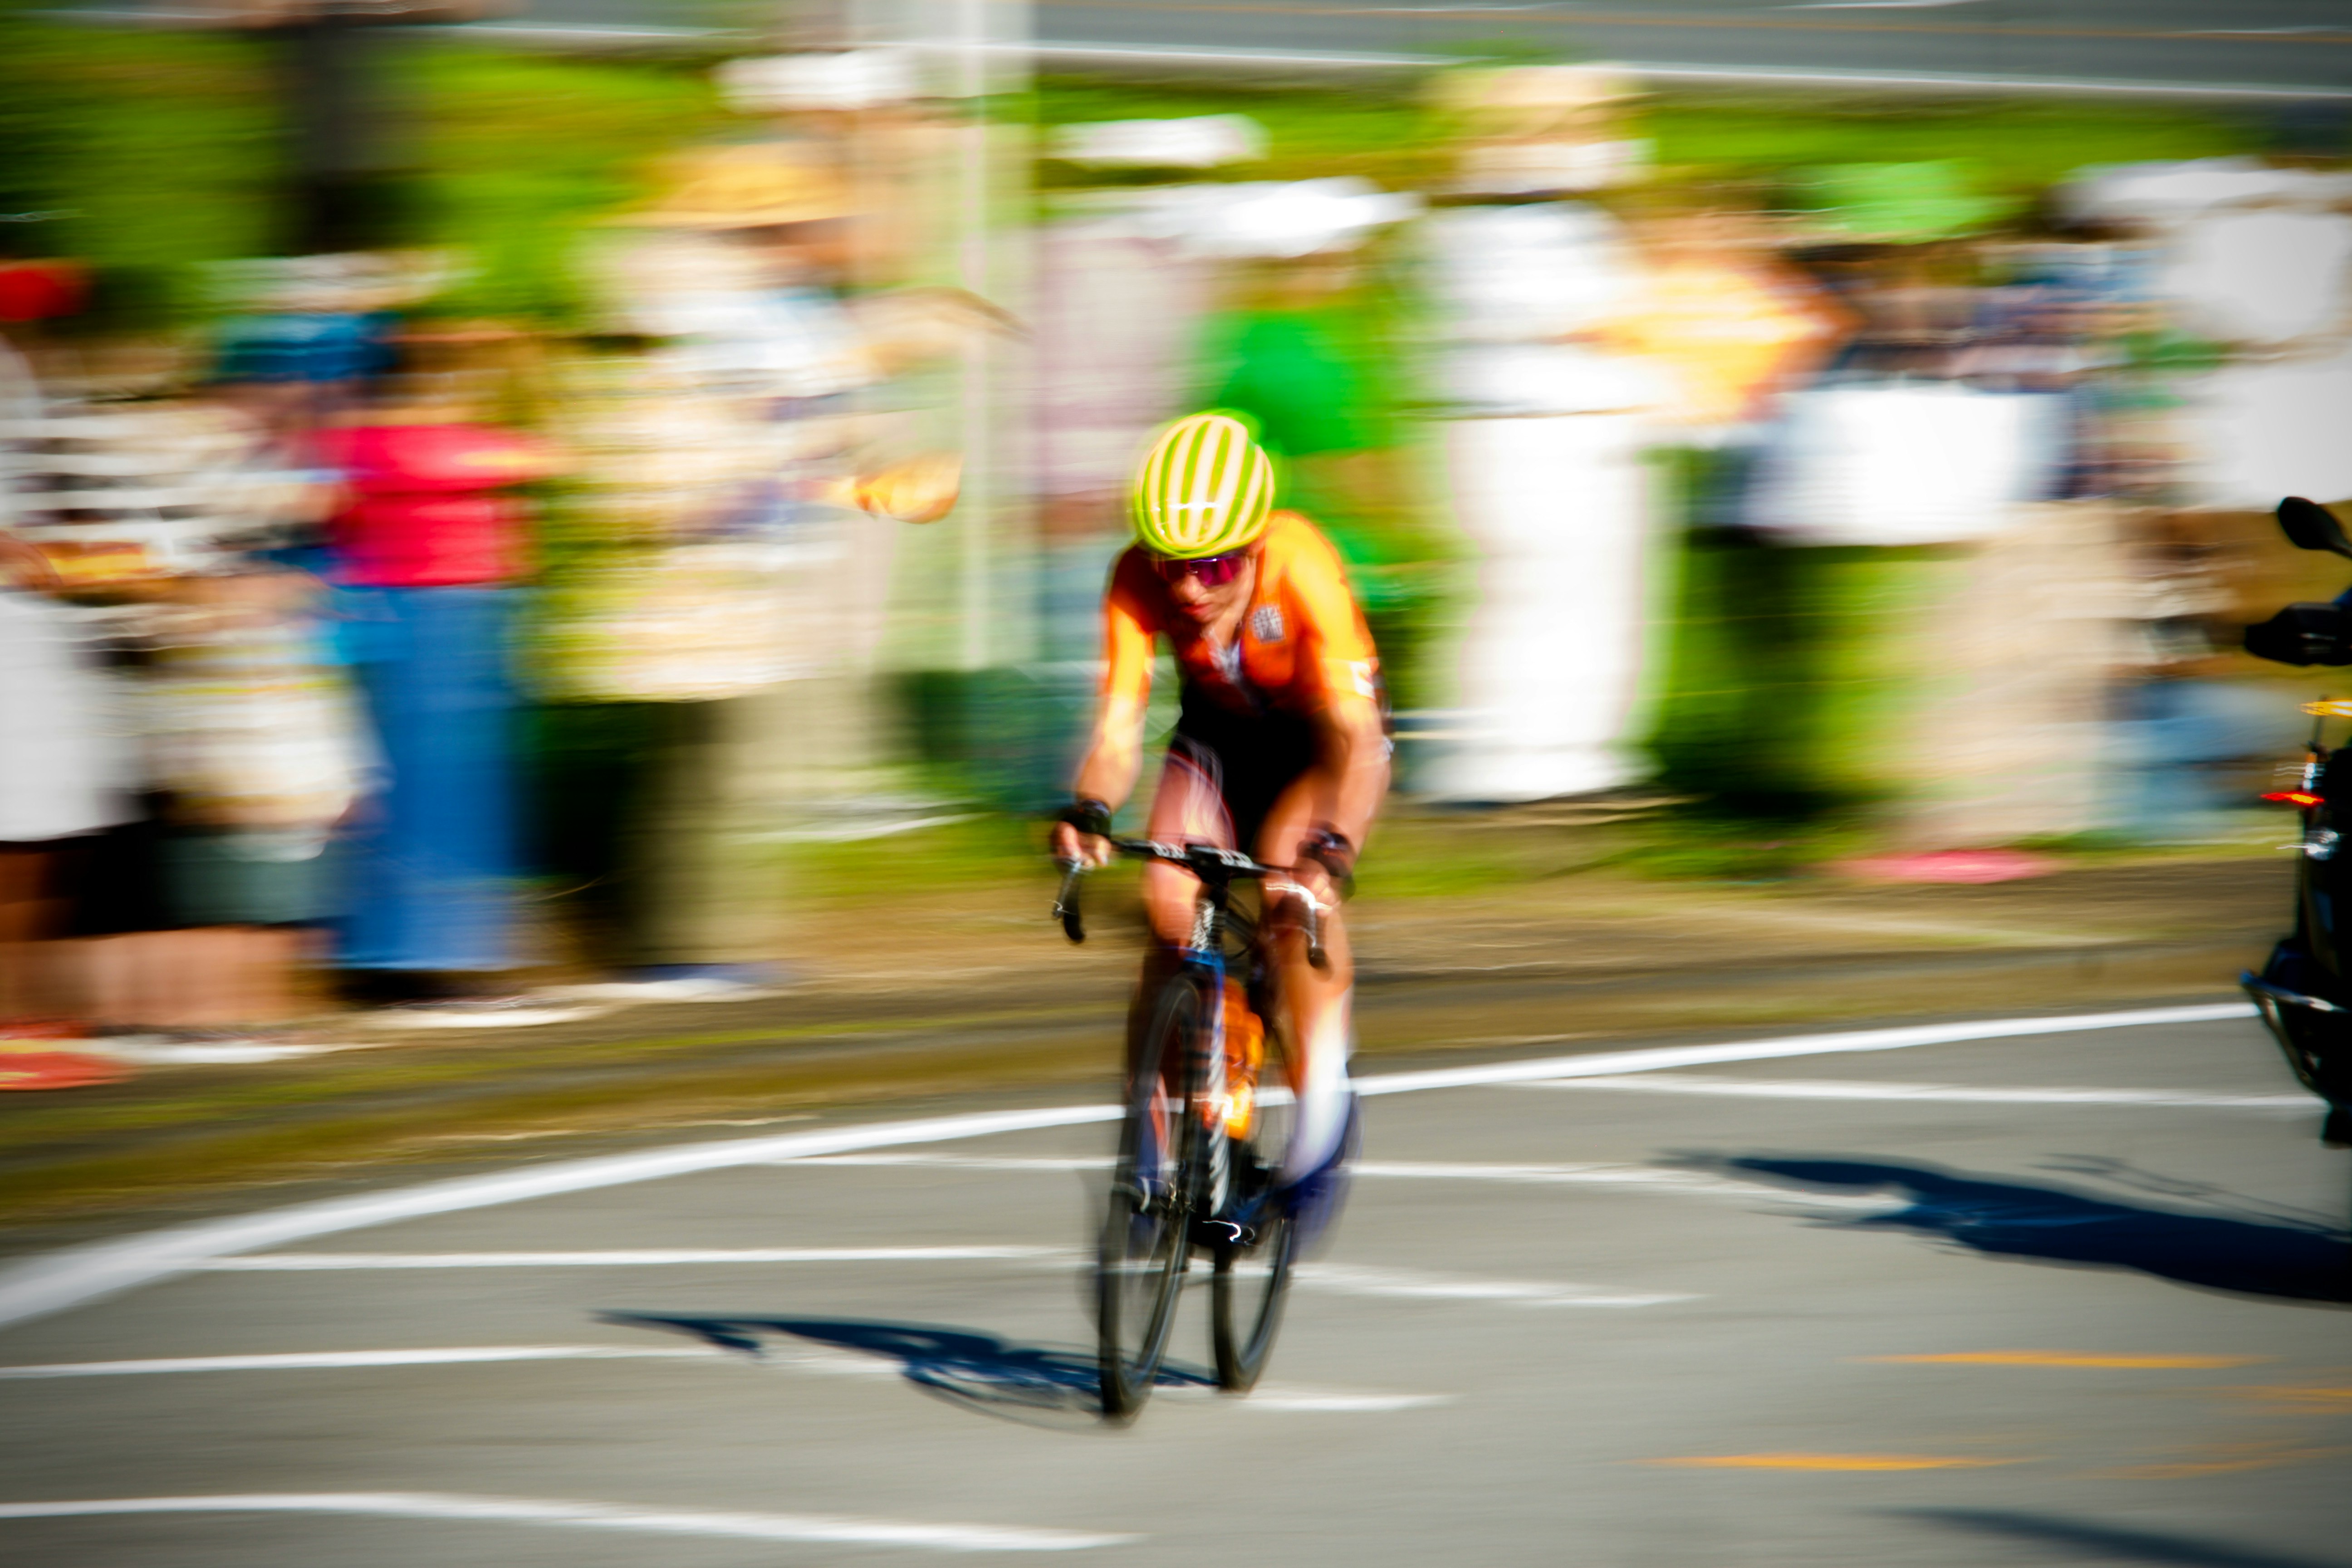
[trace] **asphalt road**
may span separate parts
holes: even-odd
[[[1124,51],[1168,57],[1194,53],[1287,57],[1310,66],[1318,57],[1387,57],[1414,60],[1522,55],[1622,60],[1674,72],[1995,79],[2086,84],[2169,84],[2346,93],[2352,89],[2352,21],[2337,0],[1031,0],[1028,31],[1053,61],[1113,63]],[[593,47],[642,43],[751,17],[673,0],[534,0],[473,30],[519,42]],[[943,40],[954,35],[964,13],[951,5],[910,10],[904,24],[915,37]],[[113,18],[187,11],[161,0],[84,0],[70,9]],[[1013,25],[1000,5],[989,24],[1000,31]]]
[[[1244,1400],[1205,1390],[1205,1303],[1188,1300],[1169,1383],[1130,1429],[1098,1424],[1076,1260],[1109,1131],[1083,1110],[998,1099],[908,1109],[887,1126],[843,1119],[743,1128],[732,1147],[674,1144],[518,1167],[430,1193],[390,1183],[353,1207],[218,1222],[166,1257],[152,1234],[95,1261],[0,1274],[0,1309],[155,1274],[146,1284],[0,1330],[0,1554],[21,1563],[198,1565],[919,1563],[950,1552],[1157,1565],[1214,1559],[1322,1564],[1944,1564],[2105,1563],[2298,1568],[2352,1563],[2352,1278],[2344,1268],[2352,1157],[2317,1145],[2316,1116],[2250,1019],[2214,1018],[1801,1056],[1770,1046],[1740,1061],[1632,1052],[1604,1078],[1505,1065],[1491,1083],[1391,1078],[1368,1106],[1366,1162],[1334,1248],[1301,1279],[1266,1384]]]
[[[1121,49],[1166,55],[1194,51],[1303,57],[1366,55],[1441,59],[1511,53],[1615,59],[1685,71],[1945,76],[2352,90],[2352,22],[2336,0],[1034,0],[1029,31],[1053,59],[1111,61]],[[617,41],[636,30],[709,21],[673,0],[533,0],[526,10],[486,26],[520,36],[562,37],[564,29],[601,30]],[[943,38],[958,25],[953,8],[937,5],[909,26]]]
[[[1657,5],[1596,0],[1039,0],[1034,28],[1040,42],[1299,53],[1382,53],[1451,58],[1511,49],[1682,68],[1751,72],[1903,74],[2337,89],[2352,88],[2352,17],[2330,0],[1672,0]]]

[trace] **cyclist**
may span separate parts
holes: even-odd
[[[1294,867],[1297,887],[1329,910],[1322,931],[1328,969],[1310,966],[1292,891],[1277,881],[1266,892],[1278,982],[1294,1050],[1302,1059],[1294,1136],[1274,1182],[1306,1239],[1323,1226],[1339,1198],[1343,1157],[1354,1139],[1355,1108],[1345,1065],[1352,1048],[1350,949],[1337,905],[1390,777],[1378,655],[1333,545],[1301,515],[1273,510],[1274,466],[1245,424],[1230,415],[1204,412],[1177,421],[1161,432],[1136,468],[1130,505],[1138,541],[1117,560],[1105,599],[1105,673],[1091,744],[1051,842],[1055,858],[1105,865],[1112,851],[1104,836],[1138,778],[1155,637],[1166,637],[1181,677],[1181,714],[1149,816],[1149,837],[1245,850],[1265,863]],[[1198,879],[1179,867],[1151,861],[1143,871],[1143,895],[1153,937],[1137,1005],[1147,1006],[1191,932]]]

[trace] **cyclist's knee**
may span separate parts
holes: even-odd
[[[1199,884],[1190,874],[1161,863],[1150,863],[1143,868],[1141,891],[1147,920],[1154,938],[1166,946],[1181,946],[1189,941]]]

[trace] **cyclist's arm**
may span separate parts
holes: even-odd
[[[1131,794],[1140,771],[1144,702],[1121,695],[1107,694],[1102,698],[1089,750],[1079,769],[1072,791],[1076,799],[1099,801],[1115,812]]]
[[[1360,847],[1384,795],[1389,776],[1389,747],[1381,707],[1377,653],[1336,552],[1319,537],[1301,556],[1292,574],[1306,629],[1306,654],[1319,689],[1318,731],[1336,780],[1333,797],[1328,804],[1328,824]]]
[[[1072,786],[1075,799],[1099,801],[1115,813],[1132,792],[1141,769],[1143,724],[1151,684],[1151,662],[1155,630],[1138,595],[1123,580],[1128,574],[1123,562],[1105,599],[1104,626],[1105,672],[1090,745]],[[1055,831],[1055,853],[1065,855],[1077,844],[1066,831]]]
[[[1365,700],[1330,705],[1319,719],[1326,752],[1336,763],[1337,786],[1328,816],[1329,825],[1359,847],[1364,843],[1389,781],[1389,743],[1377,703]]]

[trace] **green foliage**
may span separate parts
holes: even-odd
[[[1855,819],[1838,814],[1797,819],[1744,814],[1712,806],[1687,809],[1647,819],[1617,866],[1644,879],[1761,883],[1786,881],[1823,862],[1857,852],[1868,838]]]
[[[56,218],[9,226],[0,241],[17,253],[73,257],[92,264],[100,276],[97,326],[138,328],[166,324],[203,309],[205,264],[268,250],[276,218],[270,201],[278,165],[275,99],[258,45],[236,37],[58,26],[16,8],[0,14],[0,201],[9,214],[57,213]]]
[[[1653,141],[1654,163],[1673,177],[1707,183],[1739,181],[1777,188],[1790,171],[1830,165],[1956,161],[1966,164],[1973,189],[2017,211],[2071,172],[2088,164],[2216,156],[2261,151],[2268,133],[2255,119],[2222,110],[2136,103],[2091,103],[2008,99],[1793,99],[1787,95],[1737,97],[1710,93],[1655,93],[1630,112],[1633,132]],[[1351,172],[1407,184],[1438,173],[1443,153],[1431,113],[1412,79],[1346,90],[1118,84],[1067,76],[1041,79],[1034,100],[1040,124],[1226,113],[1245,113],[1266,128],[1270,153],[1263,163],[1223,171],[1219,178],[1289,178]],[[1047,184],[1099,184],[1101,180],[1048,164]],[[1518,53],[1497,46],[1496,59]]]
[[[1937,550],[1772,546],[1719,531],[1690,534],[1682,552],[1664,684],[1648,744],[1665,786],[1712,798],[1727,810],[1801,822],[1864,805],[1882,789],[1890,761],[1908,739],[1906,709],[1919,692],[1917,609],[1930,600],[1948,564]]]
[[[1408,83],[1378,90],[1337,91],[1113,83],[1080,78],[1043,77],[1029,102],[1041,127],[1112,120],[1171,118],[1241,113],[1258,122],[1268,134],[1267,158],[1220,171],[1211,177],[1240,179],[1298,179],[1357,174],[1399,186],[1418,183],[1436,171],[1425,110]],[[1043,187],[1105,184],[1102,175],[1047,161],[1039,166]]]
[[[71,256],[91,262],[102,279],[100,327],[178,325],[208,313],[206,264],[273,252],[285,237],[278,87],[264,41],[226,34],[66,26],[0,13],[0,212],[64,214],[37,225],[11,225],[0,242],[19,252]],[[455,311],[567,322],[580,309],[570,264],[583,227],[639,192],[640,165],[663,152],[725,127],[704,62],[577,59],[501,52],[467,42],[415,42],[386,53],[384,94],[409,122],[393,140],[413,161],[399,173],[418,218],[405,243],[456,247],[472,258],[471,279],[443,303]]]
[[[583,303],[572,268],[585,228],[641,193],[645,163],[675,147],[712,134],[729,125],[703,66],[663,61],[590,60],[514,54],[454,42],[416,50],[401,85],[423,126],[418,181],[426,217],[420,242],[462,247],[472,261],[472,277],[439,304],[453,312],[568,322],[577,320]]]
[[[2055,102],[2023,100],[1848,100],[1794,103],[1785,98],[1742,100],[1685,96],[1654,99],[1638,116],[1639,132],[1652,140],[1657,166],[1702,181],[1748,180],[1776,186],[1790,170],[1845,163],[1884,164],[1956,160],[1967,164],[1976,188],[2021,206],[2076,169],[2094,164],[2214,156],[2258,151],[2263,140],[2259,125],[2224,111],[2139,104]]]
[[[808,896],[839,908],[883,905],[946,889],[1004,888],[1009,910],[1017,910],[1016,890],[1028,886],[1043,887],[1049,900],[1052,868],[1045,851],[1045,827],[1034,817],[992,815],[916,831],[839,843],[809,842],[793,846],[787,855],[794,870],[793,886],[810,890]],[[1124,886],[1136,881],[1136,865],[1122,861],[1098,874],[1106,886]],[[1038,925],[1045,927],[1045,904],[1037,905]]]

